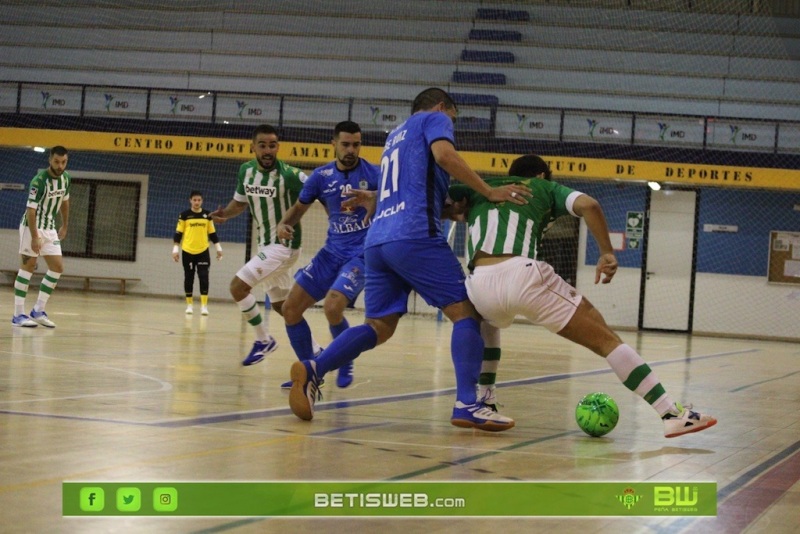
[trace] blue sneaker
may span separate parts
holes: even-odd
[[[292,412],[298,417],[303,420],[311,420],[313,416],[315,402],[322,399],[322,395],[319,389],[319,379],[316,374],[314,367],[314,363],[310,361],[296,361],[291,368],[291,378],[293,383],[289,395],[289,402]]]
[[[500,415],[481,402],[470,405],[457,401],[453,409],[451,420],[452,425],[464,428],[476,428],[482,430],[496,432],[507,430],[515,426],[514,420],[505,416]]]
[[[278,345],[276,341],[272,336],[268,336],[267,341],[255,341],[251,350],[247,357],[242,362],[242,366],[248,366],[256,364],[262,361],[266,355],[276,350]]]
[[[338,388],[345,388],[352,384],[354,378],[353,375],[353,363],[352,361],[346,364],[345,364],[338,369],[337,381],[336,381]]]
[[[40,325],[44,326],[48,328],[55,328],[56,324],[49,319],[45,311],[37,312],[35,309],[30,312],[30,319],[34,321]]]
[[[13,326],[30,328],[37,327],[38,323],[34,321],[28,316],[24,314],[21,314],[13,316],[11,321]]]

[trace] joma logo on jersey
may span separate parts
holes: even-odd
[[[245,185],[245,192],[247,195],[269,197],[273,198],[277,196],[277,188],[257,185]]]

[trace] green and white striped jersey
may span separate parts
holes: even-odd
[[[70,175],[66,172],[54,179],[46,169],[37,174],[30,183],[26,207],[36,209],[36,227],[43,230],[56,229],[56,214],[60,211],[63,201],[69,200],[69,192],[71,181]],[[24,228],[28,226],[27,218],[24,213],[20,223]]]
[[[257,226],[259,246],[282,243],[277,234],[276,228],[285,213],[296,201],[307,177],[301,170],[278,160],[273,170],[266,174],[259,167],[256,159],[241,164],[237,179],[237,187],[233,197],[235,201],[247,203]],[[300,249],[302,237],[301,226],[299,222],[294,228],[294,236],[290,244],[291,249]]]
[[[456,202],[468,197],[469,212],[468,221],[470,235],[468,249],[470,263],[478,250],[493,255],[511,254],[536,259],[543,233],[550,222],[561,215],[572,214],[571,207],[574,201],[581,193],[554,182],[538,178],[505,177],[486,179],[491,188],[509,184],[522,184],[530,187],[533,197],[528,199],[528,204],[520,205],[508,202],[494,203],[465,185],[452,185],[449,190],[449,197]]]

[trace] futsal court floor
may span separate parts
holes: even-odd
[[[516,428],[499,434],[461,429],[448,423],[454,399],[454,377],[449,351],[451,325],[431,317],[403,317],[394,339],[357,359],[353,386],[339,390],[330,375],[312,422],[299,421],[288,409],[288,393],[279,389],[295,359],[279,316],[272,312],[268,319],[281,347],[260,364],[244,368],[239,363],[252,345],[253,333],[232,302],[210,302],[210,316],[185,316],[183,300],[63,290],[54,294],[47,309],[57,329],[11,327],[13,289],[2,286],[0,296],[0,408],[0,532],[329,532],[434,533],[465,532],[662,533],[685,532],[800,532],[800,344],[655,333],[619,332],[625,341],[640,352],[672,396],[719,418],[716,427],[674,439],[664,439],[661,421],[646,403],[623,387],[601,358],[540,328],[518,323],[503,332],[503,355],[498,376],[501,411],[517,420]],[[62,482],[319,481],[530,481],[717,482],[718,514],[715,518],[664,517],[506,518],[501,507],[493,518],[451,518],[87,517],[62,517]],[[574,424],[574,406],[583,395],[599,390],[613,396],[622,412],[616,429],[604,438],[589,438]],[[306,314],[316,338],[324,345],[330,340],[323,312],[312,309]],[[353,326],[364,320],[360,311],[348,312]]]

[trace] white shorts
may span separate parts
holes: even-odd
[[[63,256],[57,231],[52,229],[48,230],[39,229],[38,233],[42,241],[39,253],[34,253],[31,247],[32,238],[29,226],[19,226],[20,242],[19,253],[30,257],[47,256]]]
[[[473,274],[467,277],[466,286],[469,297],[482,317],[494,327],[505,328],[511,325],[517,315],[522,315],[535,324],[543,326],[553,332],[558,332],[564,328],[571,319],[582,299],[577,290],[557,275],[549,264],[523,257],[514,257],[498,264],[476,267]]]
[[[271,302],[279,302],[285,300],[293,283],[293,279],[289,271],[292,266],[297,262],[300,254],[300,249],[292,249],[281,244],[271,244],[264,247],[260,247],[258,253],[254,256],[237,272],[236,276],[248,284],[251,288],[263,282],[268,296]]]

